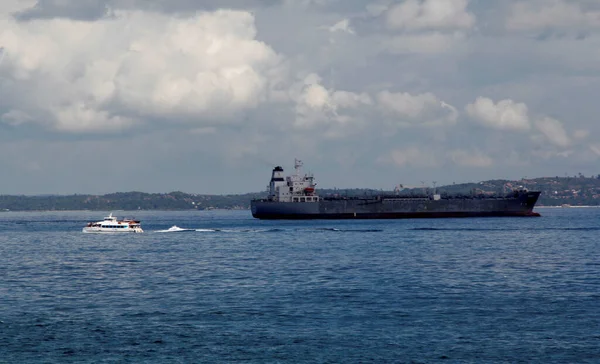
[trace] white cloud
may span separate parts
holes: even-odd
[[[590,28],[596,28],[600,27],[600,11],[591,9],[584,9],[581,3],[576,1],[556,0],[529,0],[513,3],[511,10],[511,14],[507,21],[507,28],[514,30],[532,30],[555,29],[566,29],[577,28],[581,29]]]
[[[481,124],[491,128],[502,130],[513,130],[517,131],[530,129],[530,124],[527,106],[523,103],[517,103],[509,99],[502,100],[495,104],[493,100],[483,97],[478,97],[474,103],[467,105],[465,109],[469,116]]]
[[[536,128],[542,133],[549,142],[559,147],[566,148],[572,143],[566,132],[561,122],[552,118],[546,117],[536,121],[535,124]]]
[[[111,115],[109,112],[88,107],[82,103],[73,103],[67,106],[60,107],[53,111],[56,116],[56,123],[55,128],[60,131],[73,132],[95,132],[106,133],[117,132],[132,126],[138,122],[130,118],[117,115]]]
[[[388,91],[384,91],[378,94],[378,100],[381,106],[390,111],[396,114],[414,119],[422,115],[426,109],[437,106],[440,102],[435,95],[428,93],[414,96],[408,93],[392,93]]]
[[[335,104],[340,107],[347,108],[355,108],[361,106],[367,105],[371,105],[372,103],[371,97],[368,94],[364,93],[357,94],[352,92],[342,91],[335,91],[332,95],[332,99]]]
[[[406,0],[395,5],[385,4],[373,4],[367,9],[371,15],[377,17],[382,16],[388,30],[392,30],[393,34],[383,38],[381,42],[382,50],[394,54],[434,54],[454,50],[466,40],[467,31],[475,25],[475,16],[467,10],[468,0]]]
[[[389,9],[386,15],[386,24],[389,29],[407,29],[411,30],[434,29],[469,29],[475,24],[475,18],[473,14],[467,11],[468,0],[406,0],[403,2],[393,6]]]
[[[452,124],[456,122],[457,116],[456,109],[450,105],[440,100],[433,93],[427,93],[415,95],[400,92],[394,93],[387,91],[383,91],[377,94],[377,99],[378,105],[382,112],[392,116],[398,123],[403,124],[439,125],[444,124]]]
[[[335,32],[344,32],[350,34],[355,34],[354,30],[350,27],[350,23],[349,19],[343,19],[327,29],[332,33]]]
[[[296,115],[295,126],[302,128],[307,128],[316,127],[320,125],[335,123],[342,124],[360,120],[346,114],[346,111],[358,108],[359,106],[366,107],[370,106],[372,103],[370,96],[364,93],[358,94],[353,92],[329,90],[324,87],[321,83],[321,78],[315,74],[310,74],[301,82],[302,88],[298,95],[291,97],[296,100]]]
[[[4,49],[4,60],[0,68],[0,77],[12,81],[0,83],[0,96],[10,109],[35,110],[35,122],[46,123],[48,119],[53,128],[77,132],[105,130],[114,126],[127,127],[142,119],[186,120],[196,123],[228,120],[241,111],[255,108],[266,100],[281,59],[269,46],[257,40],[253,15],[244,11],[219,10],[214,12],[201,12],[189,17],[170,17],[162,14],[137,11],[118,11],[114,17],[87,22],[64,19],[34,20],[18,23],[8,16],[0,17],[0,44]],[[15,82],[28,97],[11,97]]]
[[[488,167],[493,165],[493,159],[488,156],[480,151],[453,150],[449,154],[450,159],[456,164],[460,166],[473,167],[479,168]]]

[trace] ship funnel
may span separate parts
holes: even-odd
[[[277,166],[272,170],[272,174],[271,179],[269,185],[269,199],[273,199],[276,197],[278,188],[283,185],[286,183],[285,182],[283,174],[284,170],[281,166]]]
[[[277,166],[273,169],[272,174],[271,181],[283,181],[283,169],[281,166]]]

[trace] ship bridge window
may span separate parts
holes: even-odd
[[[303,196],[301,199],[300,197],[300,202],[306,202],[305,198]]]
[[[293,202],[298,202],[298,198],[296,197],[294,197],[293,200]]]

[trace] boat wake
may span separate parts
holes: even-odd
[[[309,230],[316,231],[339,232],[381,232],[384,230],[378,229],[349,229],[327,228],[323,228],[305,229],[301,228],[295,229],[269,228],[265,229],[226,229],[204,228],[181,228],[175,225],[170,228],[165,230],[157,230],[154,232],[161,233],[190,232],[205,232],[210,233],[214,232],[223,233],[274,233],[290,231],[305,231]]]

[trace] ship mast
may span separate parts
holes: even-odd
[[[295,169],[295,175],[298,176],[300,175],[300,169],[303,165],[302,161],[298,159],[295,159],[294,167]]]

